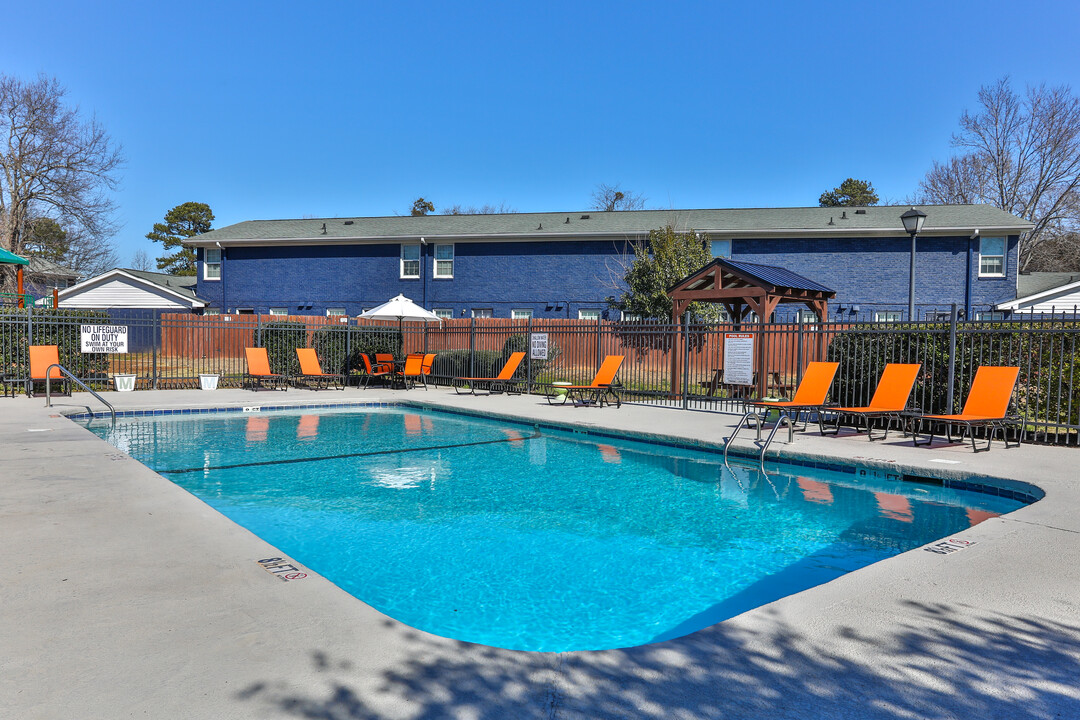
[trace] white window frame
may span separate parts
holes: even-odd
[[[874,314],[874,322],[902,322],[903,311],[876,311]]]
[[[221,277],[222,261],[222,250],[217,248],[205,248],[203,254],[204,258],[203,265],[203,280],[208,281],[220,281]],[[212,253],[216,256],[216,261],[211,261],[210,258]],[[216,268],[216,276],[211,273],[211,268]]]
[[[729,239],[710,239],[710,253],[714,258],[719,257],[727,259],[731,259],[732,241]],[[717,254],[717,248],[718,244],[726,244],[726,254]]]
[[[976,313],[976,320],[979,321],[1002,322],[1006,320],[1006,313],[1001,311],[983,311]]]
[[[269,315],[274,316],[289,316],[288,308],[278,307],[269,308]]]
[[[326,308],[326,317],[336,317],[343,316],[347,315],[346,308],[337,307],[333,308]]]
[[[248,307],[238,307],[236,310],[236,314],[243,315],[254,315],[255,313],[254,308]]]
[[[454,317],[454,313],[453,309],[447,308],[433,308],[432,312],[434,314],[442,319],[451,319]]]
[[[802,309],[798,311],[796,319],[799,324],[814,324],[818,322],[817,314],[812,310],[806,309]]]
[[[473,308],[471,312],[473,318],[489,319],[494,317],[493,308]]]
[[[521,309],[511,309],[511,320],[528,320],[532,319],[534,312],[532,308],[525,308]]]
[[[420,243],[412,244],[401,243],[400,248],[399,275],[399,279],[420,279],[421,273],[422,255]],[[415,274],[406,274],[406,263],[415,263]],[[416,258],[407,258],[406,255],[407,250],[415,250]]]
[[[205,307],[203,311],[203,316],[217,316],[221,315],[220,309],[215,307]]]
[[[601,317],[601,310],[593,308],[579,308],[578,313],[578,320],[585,320],[593,322],[598,321]],[[586,317],[586,315],[592,315],[596,314],[591,317]]]
[[[998,236],[988,237],[980,237],[979,258],[979,277],[991,277],[998,278],[1006,276],[1006,272],[1007,238]],[[988,241],[997,241],[1001,243],[1001,253],[988,254],[984,252],[984,244]],[[995,259],[1000,257],[1000,271],[984,271],[984,259]]]
[[[454,275],[455,248],[453,243],[442,243],[434,245],[433,256],[433,277],[437,279],[453,279]],[[449,248],[450,258],[439,258],[440,249]],[[440,272],[440,264],[449,262],[449,273]]]
[[[640,313],[631,313],[624,310],[621,314],[620,318],[622,322],[642,322],[643,318]]]

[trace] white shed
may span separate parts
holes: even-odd
[[[58,304],[60,308],[81,309],[152,309],[177,312],[187,312],[205,307],[207,303],[195,295],[196,278],[192,276],[178,276],[127,269],[115,269],[58,292]]]
[[[1016,299],[997,304],[994,309],[1022,313],[1042,314],[1059,313],[1073,313],[1076,308],[1080,308],[1080,274],[1074,273],[1048,273],[1021,274],[1018,278],[1018,295]]]

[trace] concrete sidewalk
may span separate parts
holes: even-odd
[[[1080,718],[1080,449],[1028,446],[973,455],[969,446],[914,448],[900,438],[870,444],[864,437],[822,438],[808,432],[778,451],[806,458],[843,459],[922,475],[996,477],[1037,486],[1047,494],[1038,503],[957,534],[977,544],[945,557],[917,549],[674,641],[624,650],[557,654],[504,651],[435,637],[389,619],[314,574],[300,581],[282,582],[257,563],[280,552],[59,414],[100,407],[92,397],[77,395],[46,409],[42,398],[0,398],[0,540],[8,568],[0,588],[0,717],[25,718],[870,718]],[[733,416],[638,406],[611,409],[550,407],[540,397],[459,397],[444,389],[411,392],[351,389],[344,392],[147,391],[106,395],[120,409],[309,404],[355,401],[417,402],[543,421],[677,437],[713,445],[727,434]]]

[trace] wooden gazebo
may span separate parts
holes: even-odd
[[[828,315],[828,300],[835,298],[835,291],[781,267],[717,258],[667,290],[673,302],[673,323],[679,331],[685,311],[693,301],[723,304],[733,322],[740,324],[750,312],[756,313],[758,324],[768,323],[779,304],[796,303],[804,305],[814,312],[820,322],[824,322]],[[672,352],[673,391],[679,392],[681,388],[680,371],[682,364],[677,352]],[[765,377],[763,371],[759,375],[759,394],[764,394]]]

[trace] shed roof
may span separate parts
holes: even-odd
[[[905,236],[900,216],[910,205],[833,208],[812,207],[617,211],[581,211],[471,215],[445,215],[264,220],[246,221],[214,230],[184,241],[189,246],[212,247],[216,245],[323,244],[376,242],[426,239],[430,240],[557,239],[574,240],[592,237],[642,237],[651,230],[671,224],[679,231],[693,230],[717,237]],[[1032,228],[1032,224],[990,205],[917,206],[928,215],[921,235],[969,235],[977,230],[983,233],[1019,234]]]

